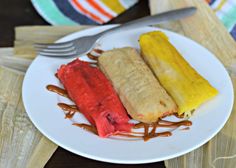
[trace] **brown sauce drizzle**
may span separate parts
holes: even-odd
[[[192,124],[192,122],[188,120],[181,121],[177,122],[168,121],[160,119],[157,122],[149,124],[143,123],[138,123],[134,125],[133,129],[145,128],[144,129],[144,134],[143,138],[145,142],[146,141],[150,139],[155,137],[162,136],[166,137],[167,136],[171,136],[172,134],[172,133],[168,131],[159,133],[156,133],[156,129],[159,127],[172,128],[176,128],[182,126],[191,126]],[[149,133],[149,128],[153,128],[152,129]]]
[[[87,131],[95,134],[98,135],[97,132],[96,126],[95,128],[94,126],[82,123],[73,123],[73,125],[77,126]]]
[[[141,138],[145,141],[146,141],[152,138],[159,137],[167,137],[172,135],[172,133],[168,131],[156,133],[156,129],[159,127],[172,128],[177,128],[181,126],[188,126],[185,128],[181,130],[187,130],[190,128],[188,127],[192,125],[192,122],[188,120],[185,120],[177,122],[168,121],[161,119],[160,118],[157,122],[151,123],[150,124],[144,123],[141,122],[134,125],[133,128],[134,129],[144,128],[144,132],[136,132],[120,133],[114,134],[117,136],[121,136],[131,138]],[[80,112],[76,105],[70,105],[63,103],[58,103],[59,107],[66,112],[67,112],[65,118],[72,118],[76,112]],[[67,92],[63,89],[59,87],[52,85],[47,85],[47,90],[54,92],[62,96],[69,98]],[[82,123],[74,123],[73,125],[77,126],[85,130],[95,134],[98,135],[97,130],[95,126]],[[184,115],[179,116],[176,112],[174,115],[179,118],[184,118]],[[149,128],[152,128],[150,132]]]
[[[189,130],[190,128],[191,127],[186,127],[184,128],[180,130]]]
[[[156,123],[153,123],[152,125],[153,129],[151,130],[151,134],[154,134],[156,131],[156,129],[158,125],[157,121]]]
[[[147,141],[151,139],[151,138],[160,137],[167,137],[172,135],[173,134],[169,131],[162,132],[156,133],[156,130],[158,127],[177,128],[181,126],[190,126],[192,125],[192,122],[187,120],[176,122],[168,121],[160,119],[158,121],[150,124],[144,123],[141,122],[134,125],[133,128],[133,129],[137,129],[144,128],[144,132],[137,132],[123,133],[119,133],[115,135],[129,138],[141,138],[145,141]],[[189,129],[189,127],[187,127],[185,130]],[[149,128],[152,128],[150,132],[149,129]]]
[[[132,127],[135,129],[143,128],[144,127],[144,123],[140,122],[136,124]]]
[[[173,128],[183,126],[191,126],[192,124],[192,122],[188,120],[178,121],[180,122],[175,122],[163,120],[160,119],[158,125],[160,127],[166,127]]]
[[[92,50],[99,54],[102,54],[104,51],[100,49],[96,49]]]
[[[147,135],[143,135],[144,134],[146,133],[139,133],[141,134],[144,136],[137,135],[133,135],[132,131],[130,134],[119,133],[115,135],[129,138],[135,138],[144,139],[144,141],[146,141],[152,138],[159,137],[164,137],[171,136],[172,134],[171,132],[165,131],[167,132],[155,133],[147,133]]]
[[[99,54],[98,56],[96,56],[90,53],[92,52],[92,51],[86,55],[91,59],[94,60],[98,60],[98,58],[100,54],[101,54],[105,51],[98,49],[93,49],[93,51]]]
[[[148,127],[152,127],[154,128],[153,132],[155,131],[157,127],[175,128],[179,127],[180,126],[191,126],[192,124],[192,122],[188,120],[181,121],[177,122],[168,121],[160,119],[157,122],[149,124],[143,123],[142,122],[135,124],[133,128],[136,129],[142,128],[147,129],[147,127],[150,128]]]
[[[120,133],[116,135],[130,138],[141,138],[145,141],[146,141],[152,138],[159,137],[164,137],[171,136],[172,134],[172,133],[168,131],[164,132],[156,133],[157,123],[148,124],[144,123],[139,123],[135,125],[134,128],[139,128],[144,127],[144,132],[142,133],[140,132],[143,136],[132,135],[135,133],[132,132],[129,134]],[[149,129],[151,126],[152,128],[151,132],[149,132]]]
[[[132,133],[128,134],[122,133],[118,133],[114,135],[125,137],[132,138],[143,138],[143,136],[133,135]],[[143,134],[143,133],[142,132],[142,134]]]
[[[88,58],[89,58],[93,60],[98,60],[98,56],[93,55],[90,53],[87,54]]]
[[[156,133],[149,133],[145,136],[143,137],[144,141],[147,141],[151,139],[151,138],[160,137],[167,137],[172,135],[172,133],[168,131],[164,132]]]
[[[174,113],[174,116],[181,119],[184,118],[184,114],[179,115],[178,113]]]
[[[97,65],[99,63],[95,62],[90,62],[90,65]]]
[[[76,105],[70,105],[63,103],[58,103],[58,105],[62,110],[66,112],[65,118],[72,118],[76,112],[79,112],[79,110]]]
[[[65,97],[69,98],[66,90],[54,85],[48,85],[46,86],[47,90],[54,92],[64,97]]]

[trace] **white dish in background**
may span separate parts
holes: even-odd
[[[138,41],[139,35],[145,32],[156,30],[160,30],[166,33],[172,43],[191,65],[217,89],[219,93],[215,98],[207,102],[195,111],[193,116],[190,119],[193,123],[189,130],[184,131],[179,129],[175,130],[172,136],[168,137],[162,137],[154,138],[146,142],[142,140],[131,141],[123,140],[117,140],[109,138],[105,139],[101,138],[73,125],[71,121],[64,118],[64,114],[62,110],[58,108],[57,103],[63,101],[67,101],[66,99],[46,90],[46,86],[49,84],[61,85],[58,80],[54,75],[60,65],[70,62],[72,58],[53,58],[38,56],[33,62],[26,73],[23,85],[22,95],[25,108],[31,120],[38,130],[52,141],[62,147],[72,152],[85,157],[101,161],[116,163],[122,163],[131,164],[155,162],[170,159],[182,155],[199,147],[211,139],[223,127],[230,115],[233,104],[233,88],[230,78],[225,69],[218,59],[209,51],[195,42],[178,34],[166,30],[150,27],[144,27],[133,30],[110,34],[100,41],[100,48],[104,50],[128,46],[139,48]],[[113,26],[101,26],[71,34],[59,40],[60,42],[70,40],[81,36],[94,34]],[[75,115],[85,121],[84,117],[77,114]],[[86,59],[84,56],[82,59]]]

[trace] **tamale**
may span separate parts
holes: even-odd
[[[149,32],[141,35],[139,41],[142,55],[144,59],[150,67],[162,85],[172,97],[178,105],[178,114],[188,113],[206,101],[210,99],[215,96],[218,92],[215,88],[211,86],[209,82],[205,79],[195,70],[191,66],[181,55],[173,45],[169,41],[167,36],[163,32],[157,31]]]
[[[120,98],[128,113],[133,119],[143,122],[147,123],[156,122],[159,118],[173,113],[177,111],[177,107],[175,103],[158,81],[152,73],[141,57],[138,53],[134,48],[126,47],[127,48],[114,49],[109,51],[105,51],[98,59],[98,63],[100,68],[103,72],[111,81]]]
[[[59,78],[66,90],[69,96],[75,103],[80,110],[80,111],[88,120],[92,125],[96,127],[97,132],[100,137],[107,137],[111,135],[116,134],[120,132],[130,132],[133,125],[129,123],[129,118],[124,107],[121,102],[110,82],[100,70],[96,67],[91,66],[89,62],[84,62],[78,59],[76,59],[66,65],[62,65],[58,70],[57,74]]]

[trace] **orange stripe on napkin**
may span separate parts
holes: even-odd
[[[98,3],[93,0],[87,0],[87,4],[88,3],[94,8],[102,14],[110,19],[114,18],[113,17],[113,16],[104,10]]]
[[[98,22],[99,23],[104,23],[104,21],[99,17],[95,15],[87,10],[76,0],[72,0],[72,2],[81,12],[90,17],[94,20]]]

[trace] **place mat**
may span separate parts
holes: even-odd
[[[223,25],[210,8],[205,1],[193,0],[180,0],[176,1],[170,0],[150,0],[150,5],[151,13],[154,14],[162,12],[168,10],[189,6],[196,6],[198,9],[197,13],[192,17],[186,18],[179,21],[174,22],[160,25],[160,26],[174,31],[182,34],[186,36],[191,38],[204,46],[210,50],[218,57],[228,70],[230,75],[233,82],[234,88],[236,87],[236,80],[235,76],[236,72],[236,44],[233,39],[224,27]],[[235,125],[236,117],[236,107],[234,106],[232,113],[229,119],[223,129],[212,139],[207,143],[201,147],[183,156],[172,159],[165,161],[166,168],[187,168],[212,167],[216,168],[229,167],[235,167],[236,163],[236,123]],[[215,122],[210,119],[209,117],[209,122]]]
[[[57,146],[42,135],[33,125],[29,119],[25,111],[22,100],[21,95],[21,91],[22,83],[24,75],[16,70],[11,70],[6,68],[0,67],[0,121],[1,125],[0,130],[0,167],[23,167],[34,168],[36,164],[38,168],[39,167],[43,167],[54,152],[56,150]]]
[[[43,167],[49,159],[52,154],[55,150],[57,146],[42,136],[34,127],[30,122],[26,114],[22,108],[21,98],[19,96],[21,92],[21,83],[23,78],[23,74],[30,62],[35,56],[32,46],[32,42],[52,42],[65,35],[89,27],[65,27],[33,26],[21,27],[16,28],[16,36],[15,49],[5,49],[0,51],[0,64],[10,69],[1,68],[0,73],[0,86],[7,88],[7,93],[0,93],[0,102],[3,102],[0,108],[1,124],[6,126],[0,128],[0,154],[4,162],[0,161],[0,167],[22,167],[22,165],[29,165],[26,167]],[[224,64],[230,71],[231,76],[233,80],[234,85],[236,84],[234,74],[236,74],[236,64],[232,64],[236,56],[236,45],[231,37],[220,22],[215,16],[206,4],[197,0],[180,0],[176,1],[168,0],[165,1],[159,0],[150,1],[152,13],[164,11],[175,8],[194,5],[198,7],[198,11],[196,15],[182,20],[178,22],[170,22],[166,24],[158,25],[161,27],[167,28],[183,34],[197,41],[212,51]],[[234,107],[233,113],[226,125],[220,133],[204,146],[193,151],[181,157],[165,161],[166,166],[171,168],[174,167],[209,167],[209,164],[218,167],[230,167],[234,167],[235,163],[235,159],[229,159],[222,161],[221,159],[213,161],[217,157],[233,156],[236,150],[234,142],[236,129],[233,123],[236,118]],[[22,128],[20,124],[26,123],[28,132],[23,130],[23,135],[19,136],[15,136],[16,132]],[[24,136],[31,140],[32,143],[25,143]],[[23,115],[24,120],[18,121],[18,115]],[[160,5],[163,8],[155,8]],[[13,111],[6,112],[10,109]],[[14,102],[10,101],[12,98]]]
[[[65,36],[66,35],[91,27],[92,26],[25,26],[21,27],[17,27],[15,30],[14,52],[14,54],[18,57],[30,59],[31,59],[35,58],[36,54],[35,49],[34,51],[33,43],[37,42],[40,43],[50,43],[55,41]]]

